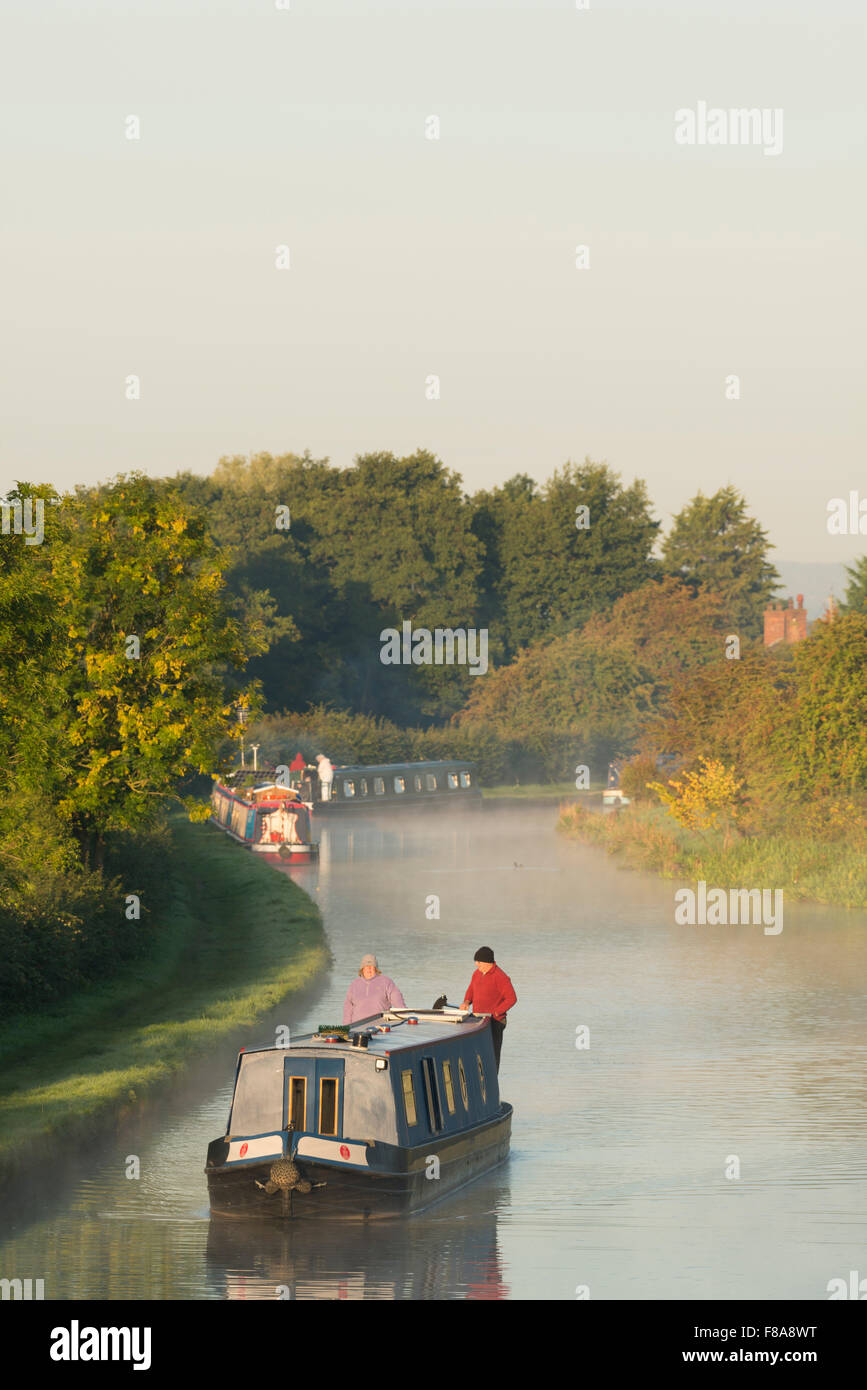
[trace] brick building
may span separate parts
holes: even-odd
[[[799,594],[797,598],[797,608],[795,608],[791,596],[786,605],[773,603],[764,611],[764,646],[773,646],[780,642],[790,643],[806,639],[807,633],[807,611],[803,605],[803,595]]]

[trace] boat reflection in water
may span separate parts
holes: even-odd
[[[229,1300],[388,1300],[465,1299],[491,1302],[510,1297],[498,1243],[496,1211],[508,1197],[503,1175],[490,1176],[434,1211],[386,1227],[357,1224],[332,1225],[247,1223],[211,1217],[206,1250],[208,1283]]]

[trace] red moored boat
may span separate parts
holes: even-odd
[[[294,788],[271,782],[254,786],[229,786],[227,781],[215,781],[211,797],[212,821],[234,839],[256,853],[275,854],[285,861],[304,863],[318,856],[319,846],[313,839],[311,819],[312,809]]]

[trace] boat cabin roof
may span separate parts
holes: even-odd
[[[411,762],[403,762],[375,765],[350,765],[334,764],[335,772],[357,774],[421,770],[432,768],[452,768],[456,767],[471,768],[476,765],[473,761],[457,757],[452,759]]]
[[[488,1016],[457,1009],[440,1010],[403,1008],[373,1015],[348,1026],[348,1034],[337,1034],[338,1042],[326,1042],[327,1031],[293,1037],[288,1047],[271,1049],[250,1049],[250,1051],[281,1051],[316,1048],[325,1053],[340,1053],[349,1048],[356,1056],[361,1050],[350,1041],[354,1034],[367,1034],[369,1041],[366,1049],[370,1054],[384,1056],[419,1046],[458,1041],[483,1030],[488,1021]]]

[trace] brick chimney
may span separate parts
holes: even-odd
[[[779,609],[776,603],[771,603],[764,613],[764,646],[773,646],[785,639],[785,615],[783,610]]]

